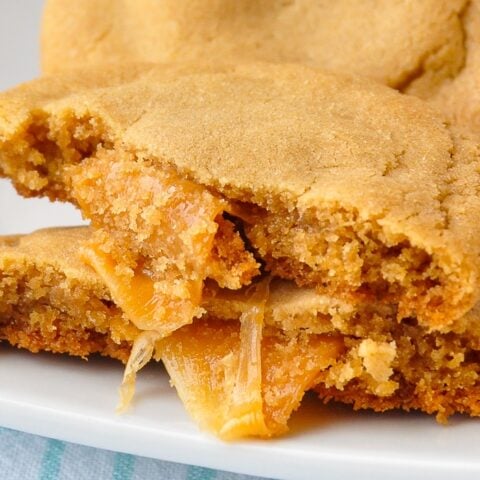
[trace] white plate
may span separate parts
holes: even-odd
[[[247,441],[226,445],[207,435],[201,434],[189,419],[161,367],[150,366],[140,374],[135,406],[132,413],[119,417],[113,413],[122,372],[122,366],[106,359],[94,359],[88,362],[61,356],[34,355],[0,345],[0,424],[15,429],[92,446],[219,469],[283,479],[383,479],[424,479],[429,475],[436,480],[451,479],[453,475],[463,479],[478,479],[480,474],[480,422],[457,417],[447,428],[437,425],[433,419],[421,415],[352,413],[348,408],[334,407],[325,408],[311,397],[300,412],[293,417],[291,435],[271,442]],[[0,85],[2,89],[34,76],[37,68],[37,40],[41,1],[0,0]],[[74,224],[80,222],[80,215],[69,206],[51,205],[45,200],[22,200],[17,197],[6,181],[0,181],[0,234],[26,232],[44,226]]]
[[[347,407],[324,407],[312,396],[292,419],[292,431],[287,437],[269,441],[248,441],[226,444],[199,432],[187,416],[175,392],[169,385],[167,375],[159,365],[151,365],[141,372],[134,406],[130,413],[119,417],[113,412],[117,399],[117,391],[122,373],[122,366],[113,361],[96,358],[86,362],[79,359],[45,354],[31,354],[6,347],[0,348],[0,424],[15,429],[96,447],[162,459],[248,474],[291,480],[310,480],[314,478],[345,479],[355,475],[355,479],[423,479],[430,475],[437,480],[456,478],[478,479],[480,472],[480,425],[474,420],[457,418],[447,427],[437,425],[433,419],[421,415],[396,413],[380,415],[365,413],[352,413]]]

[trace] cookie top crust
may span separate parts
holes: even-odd
[[[27,266],[34,263],[38,269],[53,269],[62,272],[66,277],[76,280],[86,286],[98,291],[104,291],[104,296],[108,298],[107,290],[93,270],[80,259],[79,250],[83,242],[87,240],[91,233],[89,228],[83,227],[64,228],[51,228],[39,230],[28,235],[12,235],[0,237],[0,270],[16,264],[20,267],[23,263]],[[17,270],[21,273],[21,267]]]
[[[28,126],[38,121],[50,130],[47,136],[52,139],[65,135],[65,144],[88,134],[98,135],[97,144],[121,144],[158,164],[171,166],[196,181],[243,201],[254,201],[266,207],[277,200],[306,209],[322,202],[335,202],[358,209],[366,217],[370,215],[382,217],[384,222],[425,233],[425,239],[447,241],[447,231],[453,234],[462,217],[458,203],[476,205],[478,146],[464,134],[452,130],[438,114],[421,101],[365,80],[321,72],[297,65],[254,64],[222,67],[144,64],[123,67],[95,68],[42,78],[8,91],[0,96],[0,144],[4,161],[6,148],[26,140]],[[477,218],[479,209],[473,208],[464,217]],[[8,168],[3,161],[0,168]]]

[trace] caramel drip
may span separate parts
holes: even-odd
[[[130,405],[134,397],[136,376],[137,372],[143,368],[151,359],[154,353],[156,341],[160,338],[158,332],[144,331],[134,341],[130,355],[124,373],[122,384],[120,388],[120,400],[117,409],[117,413],[124,413]]]
[[[278,330],[263,329],[260,351],[258,345],[261,330],[260,315],[258,311],[246,314],[243,327],[237,322],[203,318],[176,331],[172,335],[157,342],[156,358],[162,360],[179,395],[189,413],[201,428],[229,440],[250,436],[268,437],[284,433],[287,429],[287,423],[292,411],[298,408],[305,391],[316,386],[319,373],[333,365],[344,353],[342,337],[326,335],[310,335],[299,333],[289,337]]]
[[[265,307],[269,293],[269,280],[264,280],[263,282],[253,287],[254,292],[248,300],[248,306],[241,316],[240,341],[240,349],[236,369],[236,373],[232,372],[230,378],[236,378],[231,393],[227,420],[220,430],[218,435],[226,439],[252,435],[267,435],[268,431],[263,414],[262,383],[262,359],[261,355]],[[229,355],[225,360],[226,367],[232,367],[232,360]]]

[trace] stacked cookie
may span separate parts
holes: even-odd
[[[127,362],[119,406],[123,411],[132,398],[136,373],[152,358],[163,361],[184,404],[198,424],[224,438],[277,435],[286,431],[288,418],[307,390],[315,389],[323,400],[335,399],[380,411],[397,407],[435,413],[441,421],[454,412],[480,414],[479,312],[480,286],[480,153],[474,87],[478,2],[380,3],[367,11],[364,2],[331,2],[328,8],[315,2],[169,2],[92,0],[76,4],[52,0],[47,5],[43,35],[43,64],[48,75],[0,95],[0,174],[11,178],[20,194],[73,202],[91,222],[90,228],[44,231],[24,237],[6,237],[0,246],[1,338],[33,351],[46,350],[84,356],[96,352]]]

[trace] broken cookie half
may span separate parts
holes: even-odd
[[[0,238],[0,338],[32,352],[44,350],[85,357],[94,352],[127,362],[140,363],[150,356],[163,361],[174,385],[188,412],[201,428],[227,439],[249,436],[270,436],[285,433],[290,414],[298,408],[305,391],[315,389],[326,402],[333,398],[364,408],[383,410],[391,408],[417,409],[436,414],[441,421],[454,412],[480,415],[480,331],[478,327],[478,308],[456,322],[456,329],[447,333],[429,330],[411,319],[400,323],[395,319],[395,308],[365,303],[353,304],[332,296],[320,294],[313,289],[297,287],[292,282],[275,280],[235,291],[220,289],[212,281],[206,286],[202,303],[203,315],[192,323],[177,330],[170,336],[149,342],[145,332],[137,328],[114,302],[108,288],[92,268],[83,263],[80,252],[93,233],[89,228],[43,230],[30,235]],[[136,356],[130,353],[138,346]]]
[[[348,78],[293,65],[256,64],[220,67],[188,65],[133,65],[85,70],[39,79],[0,95],[0,174],[11,178],[20,194],[72,201],[95,228],[82,256],[106,284],[114,300],[137,328],[164,337],[203,315],[202,298],[206,280],[233,292],[261,280],[266,271],[273,277],[356,303],[365,301],[394,306],[397,320],[414,318],[427,327],[447,330],[477,302],[480,292],[480,250],[479,147],[467,135],[450,129],[439,115],[421,101],[361,79]]]

